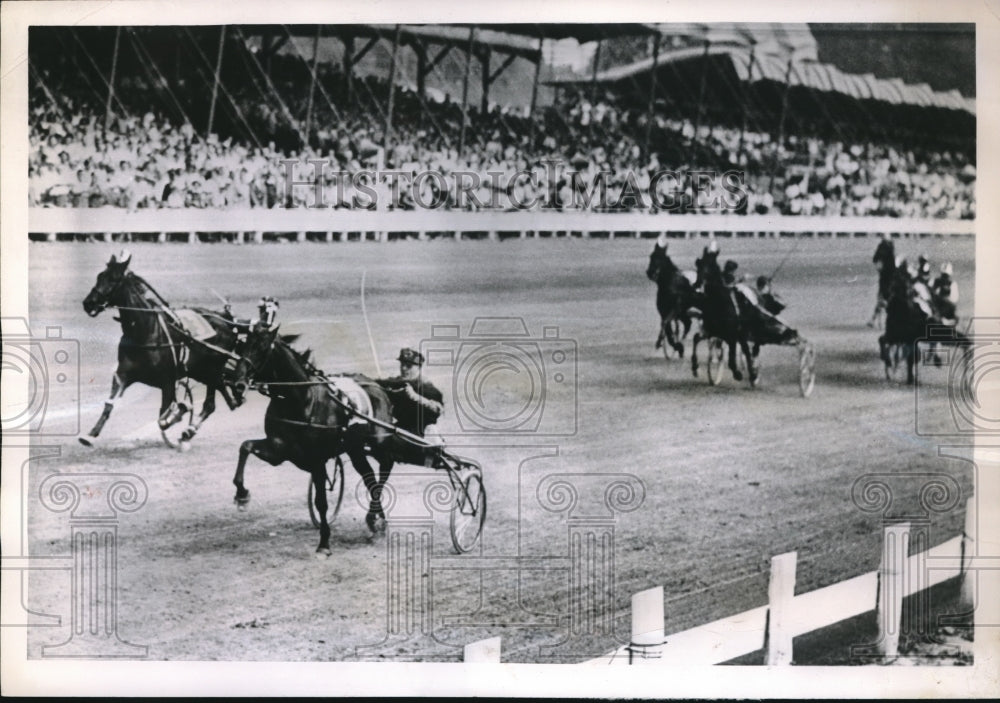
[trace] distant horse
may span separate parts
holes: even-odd
[[[207,390],[201,413],[184,431],[180,439],[180,449],[186,449],[202,424],[215,410],[215,392],[220,390],[231,410],[237,407],[221,381],[224,364],[236,360],[232,351],[238,339],[237,323],[228,312],[217,312],[201,308],[175,310],[142,278],[129,270],[131,257],[123,253],[121,259],[112,256],[83,302],[84,311],[93,318],[108,307],[118,307],[122,333],[118,348],[118,364],[112,379],[111,393],[97,422],[88,435],[78,437],[84,446],[92,446],[112,412],[115,403],[132,383],[139,382],[161,390],[161,403],[158,424],[167,442],[166,430],[177,422],[191,409],[177,401],[177,385],[189,378],[204,384]],[[204,333],[195,338],[178,314],[201,324]]]
[[[740,306],[738,293],[724,282],[722,271],[718,264],[718,251],[707,251],[696,262],[698,274],[695,287],[704,286],[704,292],[698,298],[698,304],[702,311],[702,329],[694,335],[692,349],[692,372],[696,377],[698,373],[697,346],[702,339],[716,338],[721,340],[728,345],[728,365],[735,381],[741,381],[743,376],[737,366],[736,353],[736,346],[739,345],[746,362],[751,384],[756,383],[757,371],[749,345],[750,341],[750,330],[740,314]]]
[[[893,371],[902,363],[906,363],[908,384],[914,384],[914,364],[920,361],[919,340],[932,337],[935,344],[950,344],[968,348],[972,344],[969,338],[943,322],[927,301],[923,300],[916,294],[913,282],[904,267],[896,271],[886,306],[885,333],[879,337],[880,357],[885,365],[886,377],[892,379]],[[944,335],[937,335],[934,331],[941,331]]]
[[[693,280],[678,269],[667,256],[664,247],[656,246],[650,257],[646,273],[647,277],[657,285],[656,307],[661,319],[660,329],[655,348],[659,348],[666,343],[683,359],[684,353],[683,340],[687,337],[691,326],[691,318],[689,311],[693,304],[694,294]]]
[[[896,273],[896,257],[893,242],[886,238],[882,238],[877,248],[872,260],[879,272],[879,284],[876,304],[873,315],[868,324],[869,327],[882,327],[883,319],[886,315],[887,307]]]
[[[287,460],[311,475],[320,527],[319,554],[329,556],[330,527],[327,519],[326,462],[346,452],[361,475],[370,497],[370,508],[365,522],[374,533],[385,521],[380,498],[392,466],[379,463],[383,470],[377,480],[367,463],[359,460],[360,453],[367,452],[379,459],[383,446],[391,436],[392,408],[386,391],[374,381],[360,375],[328,377],[310,362],[309,354],[296,351],[277,332],[277,328],[258,324],[253,327],[241,349],[241,359],[226,373],[239,400],[251,385],[270,397],[264,420],[265,438],[246,440],[240,446],[238,463],[233,482],[236,487],[235,502],[243,509],[249,501],[250,493],[244,486],[244,470],[250,453],[276,467]],[[361,388],[371,408],[358,408],[358,399],[345,390],[345,383]],[[351,422],[360,414],[376,419],[377,423]]]

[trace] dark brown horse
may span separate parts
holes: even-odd
[[[371,501],[366,521],[372,532],[378,531],[385,521],[380,499],[393,462],[382,462],[383,446],[391,436],[392,409],[387,393],[379,384],[361,375],[329,377],[313,365],[308,354],[295,351],[274,327],[258,324],[250,332],[241,348],[241,357],[228,376],[239,400],[250,386],[270,397],[264,420],[265,438],[245,440],[240,446],[238,463],[233,482],[236,487],[235,501],[242,510],[250,500],[250,493],[243,484],[246,461],[251,454],[274,466],[289,461],[310,475],[313,483],[316,509],[320,519],[320,540],[317,553],[329,556],[330,528],[327,519],[326,462],[346,452],[362,477]],[[361,411],[342,389],[332,383],[341,377],[357,383],[368,397],[371,407]],[[379,459],[381,470],[377,480],[367,463],[358,459],[364,451]],[[360,414],[373,418],[375,422],[350,422]]]
[[[702,339],[718,338],[728,345],[728,365],[735,381],[741,381],[743,376],[737,365],[736,348],[738,344],[744,356],[752,385],[756,382],[758,374],[750,348],[751,328],[741,315],[738,293],[724,280],[722,271],[718,264],[718,251],[705,251],[696,263],[698,272],[697,286],[704,286],[704,292],[698,298],[698,305],[702,312],[702,329],[694,335],[692,347],[692,374],[698,375],[697,346]]]
[[[657,285],[656,307],[661,319],[660,329],[655,348],[667,345],[675,351],[681,359],[685,355],[683,342],[689,333],[692,321],[689,312],[694,303],[694,288],[690,279],[674,265],[671,259],[667,256],[665,248],[657,244],[650,257],[646,273],[647,277]]]
[[[932,351],[939,366],[941,361],[936,352],[936,344],[952,345],[967,349],[971,347],[971,339],[944,323],[931,304],[917,293],[914,282],[905,267],[900,267],[895,272],[886,308],[885,333],[879,337],[880,356],[884,364],[887,378],[892,379],[895,370],[900,364],[905,363],[907,372],[907,384],[915,383],[914,365],[920,361],[920,341],[933,340]],[[969,359],[968,353],[960,357],[965,364]]]
[[[222,374],[225,364],[237,360],[232,351],[240,334],[248,329],[247,323],[238,323],[230,313],[198,308],[189,309],[211,327],[209,334],[195,338],[168,304],[144,279],[129,270],[130,256],[122,254],[120,258],[112,256],[82,304],[88,316],[95,317],[108,307],[118,308],[122,334],[118,348],[118,364],[113,376],[111,393],[97,422],[88,435],[78,437],[84,446],[92,446],[108,419],[116,402],[131,384],[138,382],[161,390],[161,403],[158,423],[166,441],[165,430],[176,424],[190,409],[177,399],[177,385],[188,378],[206,385],[207,391],[201,413],[184,431],[180,439],[180,448],[185,450],[205,419],[215,411],[215,392],[220,390],[231,410],[237,406],[222,383]]]

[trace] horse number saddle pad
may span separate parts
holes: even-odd
[[[205,340],[215,336],[216,331],[210,323],[199,313],[191,309],[181,308],[173,311],[177,319],[191,337],[197,340]]]
[[[368,395],[361,386],[351,378],[341,376],[328,379],[329,381],[328,386],[333,390],[342,392],[359,415],[353,415],[347,424],[352,424],[366,421],[360,415],[366,416],[370,417],[373,413],[371,401]]]

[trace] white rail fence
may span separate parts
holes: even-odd
[[[720,664],[764,649],[769,667],[793,664],[793,638],[875,611],[879,632],[876,642],[864,646],[866,656],[891,658],[898,655],[905,598],[925,593],[929,588],[962,576],[962,601],[971,605],[975,594],[969,574],[976,536],[975,499],[967,500],[964,533],[926,551],[907,556],[912,536],[909,522],[885,525],[880,569],[829,586],[795,596],[796,552],[774,556],[771,561],[768,604],[681,632],[665,634],[663,586],[636,593],[631,600],[631,643],[585,663],[609,665],[698,666]],[[501,663],[501,638],[492,638],[465,646],[465,662]],[[926,622],[910,626],[925,632]],[[920,606],[909,611],[923,617]]]
[[[268,240],[305,241],[387,240],[402,236],[422,238],[431,236],[492,239],[538,237],[575,236],[616,238],[654,236],[664,232],[676,236],[706,235],[755,237],[796,236],[844,237],[861,236],[882,232],[898,237],[967,236],[975,234],[975,221],[877,217],[806,217],[759,215],[645,213],[599,213],[575,211],[497,212],[436,211],[430,210],[379,212],[304,208],[295,209],[208,210],[174,209],[127,211],[115,208],[75,209],[69,208],[34,208],[29,211],[29,234],[35,239],[51,241],[81,235],[101,241],[123,238],[154,241],[261,243]]]

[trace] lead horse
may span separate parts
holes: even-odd
[[[241,346],[239,361],[227,371],[227,379],[231,380],[235,396],[241,401],[249,388],[255,388],[270,398],[264,418],[265,438],[242,441],[233,482],[236,488],[235,503],[244,510],[251,497],[244,483],[244,472],[248,458],[251,454],[276,467],[287,460],[311,475],[316,511],[319,517],[320,539],[317,554],[330,557],[326,463],[346,452],[369,492],[370,502],[366,523],[373,533],[384,529],[385,519],[380,497],[392,467],[391,459],[384,461],[384,446],[391,435],[392,409],[387,393],[379,384],[361,375],[329,377],[312,364],[308,352],[302,353],[290,347],[289,340],[278,335],[278,328],[257,323]],[[371,408],[358,409],[357,395],[353,398],[344,389],[344,379],[360,387]],[[380,476],[376,479],[372,469],[360,457],[365,451],[380,460]],[[372,418],[377,422],[351,422],[361,415]]]
[[[124,252],[117,257],[112,255],[104,270],[99,273],[95,284],[83,301],[83,307],[88,316],[95,317],[108,307],[118,308],[122,333],[118,348],[118,364],[112,378],[112,389],[101,415],[89,434],[78,438],[84,446],[92,446],[110,416],[116,402],[132,384],[138,382],[161,390],[161,403],[158,423],[165,440],[170,444],[165,431],[179,422],[190,409],[177,399],[178,384],[192,378],[206,386],[206,397],[200,413],[182,433],[179,446],[185,450],[202,424],[215,411],[215,392],[220,391],[231,410],[238,406],[222,382],[224,364],[237,360],[232,351],[238,341],[241,326],[229,313],[191,307],[194,314],[210,326],[208,333],[196,339],[165,300],[141,277],[129,270],[131,256]]]
[[[668,348],[672,348],[682,359],[684,355],[684,340],[688,335],[692,323],[689,311],[693,304],[694,296],[694,287],[691,279],[677,268],[666,254],[666,249],[658,243],[650,257],[646,273],[647,277],[657,285],[656,307],[661,319],[660,329],[656,344],[657,348],[663,347],[665,354]]]

